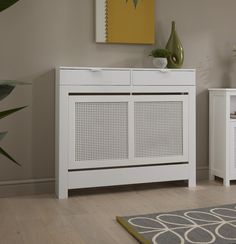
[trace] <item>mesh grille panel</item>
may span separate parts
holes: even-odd
[[[183,103],[178,101],[159,101],[155,102],[137,102],[134,104],[135,116],[135,157],[161,157],[168,156],[183,155]]]
[[[75,161],[98,160],[103,160],[128,159],[128,103],[124,102],[76,102],[75,105]]]

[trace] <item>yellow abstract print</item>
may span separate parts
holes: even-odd
[[[151,44],[155,43],[155,7],[154,0],[140,0],[135,8],[133,1],[119,0],[107,0],[102,4],[105,4],[104,19],[105,21],[103,22],[105,26],[104,33],[104,41],[99,41],[97,42],[116,43]]]

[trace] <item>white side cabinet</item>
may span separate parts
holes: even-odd
[[[214,179],[214,176],[217,176],[223,179],[225,187],[230,185],[230,180],[236,180],[236,119],[231,118],[230,114],[236,112],[236,89],[225,88],[223,89],[209,89],[209,129],[209,136],[210,168],[210,179]]]
[[[57,69],[56,92],[56,191],[59,198],[67,198],[69,189],[98,187],[116,185],[181,180],[189,180],[189,186],[195,187],[196,181],[195,150],[195,70],[169,70],[147,69],[87,68],[62,67]]]

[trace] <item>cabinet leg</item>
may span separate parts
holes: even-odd
[[[190,188],[196,187],[196,179],[195,178],[193,179],[189,179],[188,182],[188,187],[192,187]]]
[[[64,166],[67,164],[63,163],[67,161],[65,159],[64,162],[62,160],[61,164],[63,167],[63,168],[59,170],[59,174],[57,169],[56,173],[56,177],[55,186],[56,194],[59,200],[60,199],[67,199],[68,197],[68,169]]]
[[[68,190],[66,186],[61,184],[62,185],[58,186],[57,185],[56,194],[59,200],[60,199],[67,199],[68,197]]]
[[[64,192],[59,191],[58,198],[59,199],[67,199],[68,197],[68,191]]]
[[[230,180],[226,179],[223,179],[223,183],[225,187],[229,187],[230,185]]]
[[[210,172],[209,176],[209,180],[212,181],[216,180],[215,179],[215,176]]]

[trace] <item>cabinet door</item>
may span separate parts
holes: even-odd
[[[165,163],[188,161],[188,95],[139,95],[138,93],[133,95],[134,123],[134,160],[140,163],[144,162]]]
[[[86,169],[118,166],[127,165],[129,157],[129,130],[130,124],[129,120],[130,94],[126,95],[110,95],[70,96],[69,99],[69,152],[69,169]]]

